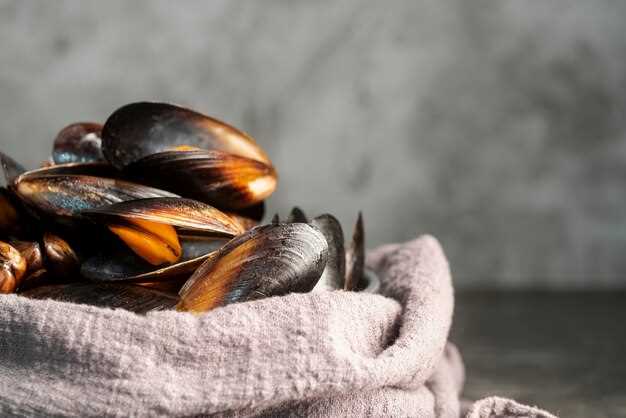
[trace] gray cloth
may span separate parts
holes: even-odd
[[[290,295],[223,307],[199,316],[175,312],[153,312],[144,316],[125,311],[51,301],[37,301],[14,295],[0,296],[0,415],[37,416],[204,416],[335,416],[458,417],[460,413],[459,392],[463,383],[463,365],[454,346],[446,343],[453,313],[453,291],[447,262],[436,239],[426,236],[405,244],[384,246],[370,253],[367,262],[382,278],[381,296],[341,291]],[[491,398],[473,405],[468,417],[552,417],[548,413]]]

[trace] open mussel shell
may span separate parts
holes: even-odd
[[[39,175],[33,176],[25,175],[17,178],[13,187],[19,198],[29,206],[44,214],[59,217],[68,217],[77,216],[79,211],[93,209],[122,201],[155,197],[177,197],[173,193],[121,180],[81,175]]]
[[[249,135],[223,122],[189,109],[166,103],[146,102],[139,102],[126,105],[116,110],[107,120],[102,130],[102,150],[107,160],[120,169],[147,156],[181,147],[191,147],[206,150],[217,150],[255,160],[271,165],[269,158]]]
[[[211,206],[195,200],[182,198],[168,197],[155,197],[121,202],[82,211],[81,214],[90,218],[108,223],[114,223],[126,220],[137,219],[174,226],[181,232],[214,236],[228,236],[232,237],[244,231],[241,225],[231,217]]]
[[[122,246],[113,247],[87,258],[81,265],[81,275],[89,280],[115,282],[154,282],[171,281],[183,276],[187,278],[208,258],[228,242],[229,238],[217,237],[213,238],[201,237],[181,236],[182,254],[180,261],[171,265],[156,268]]]
[[[201,312],[232,303],[293,292],[308,292],[315,286],[326,264],[327,256],[327,243],[321,232],[310,225],[298,223],[291,224],[271,224],[256,227],[233,239],[202,265],[187,282],[180,292],[181,299],[176,309],[183,311]]]
[[[79,122],[67,126],[60,131],[54,141],[52,153],[52,158],[55,164],[96,162],[105,161],[101,149],[101,139],[102,125],[97,123],[87,122]]]
[[[277,185],[277,174],[273,167],[262,162],[218,151],[189,150],[191,151],[167,151],[147,156],[128,167],[126,171],[130,177],[143,183],[174,192],[183,196],[195,199],[223,209],[236,210],[250,207],[259,203],[273,193]]]
[[[317,227],[323,233],[328,245],[328,260],[326,266],[320,279],[313,290],[316,291],[344,289],[346,259],[345,252],[343,231],[340,222],[333,216],[329,214],[323,214],[311,220],[311,224]]]
[[[121,308],[138,313],[171,309],[176,305],[178,298],[167,293],[145,287],[128,284],[90,283],[72,283],[68,284],[41,286],[19,293],[23,296],[35,299],[50,299],[59,301],[76,303],[108,308]]]
[[[361,286],[361,282],[363,278],[365,267],[365,237],[362,214],[360,212],[354,229],[352,241],[346,253],[346,269],[345,290],[358,290]]]

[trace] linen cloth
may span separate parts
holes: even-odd
[[[447,341],[453,313],[453,289],[447,262],[439,243],[428,235],[404,244],[387,245],[368,253],[368,265],[381,276],[381,295],[339,291],[288,295],[226,306],[197,316],[172,311],[152,312],[142,316],[131,312],[46,300],[31,300],[14,294],[0,297],[0,416],[136,417],[149,416],[286,416],[459,417],[461,410],[459,396],[463,383],[463,366],[457,349]],[[507,417],[553,417],[549,413],[498,398],[489,398],[471,405],[466,414],[470,418]]]

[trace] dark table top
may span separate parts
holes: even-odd
[[[491,395],[510,397],[524,403],[537,405],[561,417],[578,418],[626,417],[626,293],[534,293],[466,292],[457,294],[455,317],[451,338],[459,347],[466,363],[466,385],[463,396],[473,399]]]

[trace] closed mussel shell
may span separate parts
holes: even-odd
[[[157,187],[225,209],[237,210],[257,205],[274,192],[277,184],[277,175],[273,167],[258,161],[218,151],[190,150],[192,151],[168,151],[150,155],[138,161],[127,168],[127,172],[133,179]]]
[[[186,108],[166,103],[148,102],[139,102],[126,105],[116,110],[107,120],[102,131],[102,151],[107,160],[120,169],[149,155],[181,147],[191,147],[207,150],[217,150],[259,161],[271,166],[269,159],[265,153],[249,135],[221,121]]]
[[[60,131],[54,141],[52,153],[52,158],[55,164],[74,163],[80,163],[104,161],[101,149],[101,137],[102,125],[97,123],[89,122],[79,122],[67,126]]]
[[[176,309],[183,311],[201,312],[232,303],[292,292],[308,292],[315,286],[326,264],[327,254],[327,243],[321,232],[311,225],[296,223],[292,224],[271,224],[256,227],[233,239],[208,260],[198,269],[181,290],[181,300]]]
[[[27,273],[31,273],[35,271],[39,270],[43,268],[43,257],[40,244],[35,241],[9,240],[9,244],[19,251],[24,258],[27,264]]]

